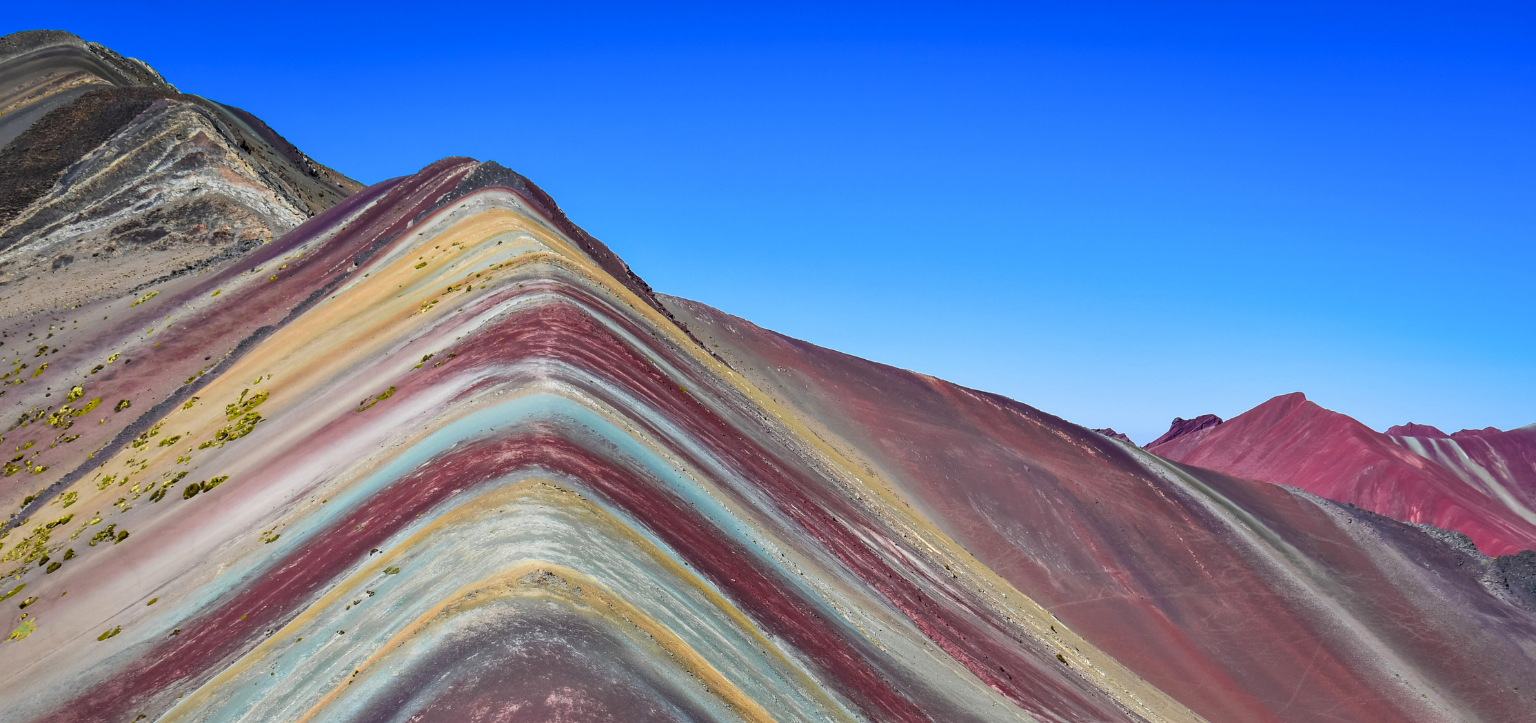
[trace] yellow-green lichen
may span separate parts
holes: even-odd
[[[18,641],[24,639],[37,630],[37,626],[34,618],[24,617],[16,629],[11,633],[7,639],[9,641]]]
[[[376,395],[364,399],[355,411],[359,413],[367,410],[379,402],[386,400],[393,396],[396,390],[395,386],[391,386],[386,390]]]

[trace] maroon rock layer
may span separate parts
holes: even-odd
[[[1450,435],[1433,426],[1409,423],[1394,426],[1385,431],[1388,436],[1401,436],[1435,438],[1450,438]]]

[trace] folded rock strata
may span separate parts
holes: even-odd
[[[4,681],[7,709],[17,720],[462,720],[500,710],[508,719],[681,720],[1496,720],[1524,709],[1536,680],[1526,655],[1536,624],[1522,597],[1492,589],[1467,552],[1420,530],[1289,489],[1182,467],[1012,401],[806,345],[681,299],[657,295],[567,221],[535,185],[495,165],[454,158],[360,192],[228,268],[164,279],[148,294],[84,304],[43,375],[64,398],[42,397],[4,443],[91,451],[6,479],[11,497],[31,496],[4,541],[6,586],[29,607],[10,610]],[[44,490],[15,485],[57,474]]]
[[[0,98],[35,117],[0,154],[0,408],[6,411],[0,501],[14,509],[0,537],[0,711],[16,721],[735,721],[1506,721],[1527,714],[1536,688],[1536,553],[1487,558],[1465,535],[1400,522],[1304,491],[1172,462],[1108,430],[1088,430],[1011,400],[812,346],[688,300],[657,294],[606,246],[580,229],[532,181],[496,164],[455,157],[366,189],[311,161],[247,113],[177,92],[145,66],[63,33],[0,38]],[[1520,464],[1522,435],[1489,432],[1393,437],[1370,449],[1404,460],[1463,459],[1464,481]],[[1183,423],[1158,449],[1196,448],[1250,422],[1209,417]]]

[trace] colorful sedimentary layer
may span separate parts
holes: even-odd
[[[0,707],[7,721],[1475,721],[1522,720],[1536,702],[1536,553],[1490,560],[1453,533],[1412,526],[1302,491],[1170,462],[1107,430],[1087,430],[1022,404],[792,340],[697,303],[656,294],[607,247],[572,224],[536,185],[497,164],[453,158],[346,196],[287,233],[199,264],[139,258],[149,280],[72,297],[25,298],[45,313],[0,315],[0,407],[9,416],[0,499],[14,509],[0,540]],[[1238,421],[1192,421],[1170,444],[1217,434]],[[166,104],[146,106],[101,143],[111,145]],[[1518,459],[1502,445],[1497,460],[1458,442],[1482,470]],[[175,203],[155,201],[130,216],[146,226]],[[128,188],[158,174],[153,163],[119,179]],[[59,195],[60,210],[98,201]]]
[[[114,316],[112,324],[69,330],[75,357],[52,372],[82,388],[5,437],[21,441],[58,419],[88,430],[119,414],[138,420],[31,504],[3,547],[28,608],[16,611],[7,654],[35,663],[7,670],[10,709],[39,720],[178,719],[376,719],[380,708],[451,721],[488,706],[534,721],[564,713],[597,719],[1196,720],[1196,716],[1086,642],[995,574],[704,349],[601,246],[571,226],[532,185],[496,166],[449,159],[413,177],[368,189],[248,258],[246,268],[173,278],[136,306],[82,306],[80,317]],[[111,411],[136,393],[163,400],[156,409]]]
[[[1461,433],[1459,439],[1384,435],[1345,415],[1322,408],[1299,393],[1278,396],[1230,420],[1180,432],[1180,419],[1165,437],[1146,448],[1164,458],[1245,478],[1294,486],[1329,499],[1348,503],[1401,521],[1428,524],[1467,535],[1485,555],[1500,556],[1536,548],[1536,514],[1532,511],[1536,486],[1536,433],[1526,430]]]
[[[796,412],[817,436],[835,443],[976,558],[1104,651],[1208,720],[1289,721],[1517,720],[1531,709],[1529,635],[1536,594],[1536,559],[1490,561],[1473,549],[1445,543],[1415,528],[1297,490],[1174,464],[1007,399],[798,342],[689,301],[668,300],[695,333],[776,402]]]
[[[495,165],[454,158],[360,193],[227,270],[173,277],[142,296],[80,307],[67,344],[47,371],[62,394],[5,435],[7,445],[73,434],[94,453],[31,501],[2,543],[12,607],[4,684],[7,708],[19,720],[493,720],[823,720],[1299,720],[1327,715],[1355,720],[1489,720],[1529,705],[1536,678],[1520,646],[1536,639],[1532,600],[1489,592],[1462,552],[1419,531],[1283,488],[1185,469],[1022,405],[795,342],[683,300],[657,296],[525,180]]]

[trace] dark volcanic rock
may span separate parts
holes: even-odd
[[[1430,425],[1422,425],[1410,422],[1404,425],[1397,425],[1387,429],[1386,434],[1393,436],[1400,436],[1443,439],[1452,436]]]
[[[124,57],[98,44],[86,42],[68,32],[41,30],[16,33],[0,38],[0,146],[8,143],[46,114],[69,103],[90,90],[105,87],[137,87],[160,88],[173,93],[177,90],[146,64],[135,59]]]
[[[1447,530],[1425,523],[1417,523],[1412,526],[1453,548],[1474,563],[1470,569],[1481,570],[1479,582],[1494,595],[1530,610],[1536,611],[1536,551],[1526,550],[1517,553],[1493,557],[1483,554],[1469,537],[1458,532]]]
[[[1111,428],[1105,428],[1101,429],[1093,429],[1093,431],[1107,437],[1133,443],[1127,436],[1114,430]]]
[[[314,161],[248,112],[178,92],[148,66],[62,32],[28,32],[0,39],[0,131],[15,136],[0,152],[0,318],[13,318],[143,289],[168,278],[232,260],[286,232],[361,188],[356,182]]]
[[[1495,558],[1491,563],[1489,577],[1494,585],[1502,587],[1504,593],[1529,609],[1536,610],[1536,551],[1526,550],[1512,555],[1506,555]]]
[[[0,151],[0,226],[4,226],[34,201],[45,194],[69,167],[113,136],[124,126],[156,100],[178,95],[174,92],[158,88],[100,88],[86,93],[69,105],[54,110],[20,134]],[[0,238],[0,250],[15,240]]]
[[[1192,419],[1175,418],[1167,432],[1147,446],[1149,448],[1172,441],[1179,438],[1222,424],[1224,420],[1212,414],[1205,414]]]

